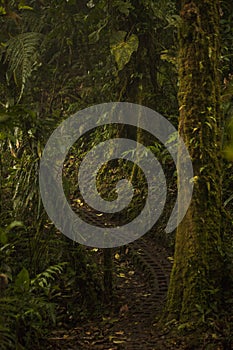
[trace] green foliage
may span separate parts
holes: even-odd
[[[233,117],[230,117],[232,118],[228,121],[226,129],[227,138],[227,142],[226,140],[223,150],[223,154],[225,158],[229,161],[233,161]]]
[[[114,55],[118,68],[119,71],[123,69],[125,65],[129,62],[132,54],[137,51],[139,43],[136,35],[127,36],[127,32],[122,31],[118,31],[118,32],[113,33],[110,39],[110,43],[111,53]]]
[[[226,0],[221,1],[221,17],[220,21],[221,25],[220,27],[222,39],[222,43],[221,47],[222,51],[222,57],[221,55],[222,64],[221,68],[223,77],[227,78],[228,74],[232,74],[233,53],[233,8],[232,3]]]
[[[27,269],[23,267],[21,271],[17,275],[14,282],[7,291],[8,297],[4,297],[0,298],[0,339],[2,340],[1,345],[3,344],[3,349],[28,349],[30,344],[39,345],[44,332],[44,327],[54,325],[56,321],[55,312],[55,304],[50,300],[45,297],[48,293],[47,288],[53,289],[53,287],[50,281],[55,279],[55,275],[62,274],[65,263],[60,264],[62,265],[51,266],[31,280]],[[41,289],[36,288],[36,282],[40,288]]]
[[[10,297],[0,297],[0,340],[1,348],[2,350],[15,349],[15,334],[13,330],[10,326],[15,320],[16,309],[17,309],[16,305],[16,301],[14,298]]]
[[[22,227],[24,226],[22,222],[18,221],[13,221],[13,222],[8,225],[9,226],[2,228],[1,226],[0,229],[0,243],[4,245],[7,244],[8,240],[8,234],[10,230],[16,227]]]
[[[38,66],[39,62],[38,60],[39,56],[38,51],[40,43],[41,43],[42,35],[38,33],[32,32],[28,32],[26,33],[22,33],[10,39],[4,44],[2,52],[5,56],[4,63],[8,65],[7,76],[7,80],[9,81],[13,78],[16,85],[19,86],[20,91],[19,93],[18,102],[22,97],[27,80],[29,79],[31,75],[33,70]]]
[[[27,293],[29,290],[30,282],[29,273],[27,269],[23,268],[16,277],[15,284],[15,288],[16,292],[25,293],[23,292]]]
[[[0,239],[0,272],[6,273],[9,278],[9,287],[0,298],[0,344],[7,349],[31,349],[45,335],[44,331],[54,326],[56,322],[76,323],[79,319],[96,310],[103,297],[102,273],[96,261],[99,256],[69,241],[55,230],[44,212],[39,193],[38,182],[39,161],[48,137],[60,122],[79,110],[94,104],[111,101],[129,101],[146,105],[166,116],[176,126],[178,122],[177,85],[177,30],[181,19],[175,8],[175,2],[163,0],[155,1],[144,0],[139,2],[133,0],[93,1],[14,1],[9,1],[9,9],[5,8],[5,2],[1,0],[0,13],[1,36],[0,79],[0,216],[1,220]],[[86,137],[82,138],[67,159],[64,166],[65,191],[71,202],[75,197],[77,164],[80,157],[84,156],[89,149],[103,140],[123,134],[128,137],[127,131],[113,128],[98,128]],[[223,13],[221,20],[223,41],[222,54],[222,72],[227,81],[223,88],[223,110],[226,120],[232,115],[232,92],[229,75],[232,69],[232,10],[229,1],[223,1],[221,5]],[[161,144],[144,134],[148,147],[168,170],[173,182],[177,179],[169,154]],[[232,212],[232,164],[228,162],[225,168],[223,198],[227,212]],[[105,185],[121,176],[108,166],[99,176],[99,186],[104,195],[114,197],[114,187],[109,190]],[[136,184],[136,200],[139,206],[144,204],[142,198],[146,192],[139,191],[145,185],[143,177]],[[122,169],[130,179],[133,167],[129,164],[123,164]],[[232,269],[231,259],[227,259],[228,271]],[[133,209],[126,214],[136,215]],[[174,186],[168,191],[175,193]],[[7,14],[8,9],[14,16]],[[201,318],[205,313],[200,310]],[[136,129],[133,136],[136,139]]]
[[[52,281],[55,281],[57,276],[63,272],[64,268],[64,267],[68,264],[64,262],[60,264],[48,267],[44,272],[38,274],[35,278],[31,280],[31,285],[33,290],[38,290],[36,289],[40,287],[42,290],[46,291],[44,290],[48,289],[51,284]]]

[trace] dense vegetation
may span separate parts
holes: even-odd
[[[0,239],[0,349],[41,349],[41,340],[46,338],[52,328],[56,329],[65,324],[71,327],[79,324],[91,314],[101,314],[114,300],[114,265],[111,252],[85,248],[62,235],[49,220],[41,202],[38,175],[40,158],[48,138],[57,125],[74,113],[92,105],[112,101],[133,102],[149,107],[165,116],[181,133],[192,157],[196,182],[192,204],[186,218],[178,229],[174,268],[166,308],[160,323],[161,329],[172,330],[174,339],[181,334],[196,338],[198,333],[201,339],[221,336],[222,348],[230,349],[233,329],[232,311],[233,271],[232,215],[233,203],[232,185],[233,151],[233,24],[233,5],[230,0],[218,1],[180,1],[178,7],[175,1],[98,0],[94,1],[56,0],[0,0]],[[76,190],[77,164],[92,147],[103,140],[122,135],[143,141],[161,162],[169,180],[166,209],[156,226],[153,236],[155,242],[174,251],[176,233],[166,234],[164,229],[174,203],[177,175],[171,158],[163,145],[149,134],[140,130],[124,128],[103,127],[95,130],[76,143],[68,155],[64,167],[64,189],[73,206],[78,195]],[[146,193],[143,174],[131,164],[120,163],[120,167],[137,188],[135,199],[127,215],[133,216],[143,204],[142,198]],[[104,196],[114,196],[114,186],[106,187],[110,177],[115,183],[120,176],[118,163],[106,165],[99,177],[99,186]],[[191,345],[201,349],[201,344]],[[183,273],[181,282],[178,273]],[[200,248],[200,256],[195,255]],[[205,216],[200,220],[203,211]]]

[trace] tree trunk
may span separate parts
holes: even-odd
[[[168,320],[175,319],[181,324],[195,325],[199,322],[206,322],[209,316],[211,319],[220,308],[221,293],[222,259],[221,226],[221,195],[222,179],[221,156],[221,133],[222,123],[219,104],[220,98],[219,61],[220,54],[219,41],[219,0],[195,0],[191,1],[183,0],[181,4],[181,22],[179,34],[179,103],[180,107],[179,132],[189,151],[192,161],[194,173],[194,190],[191,204],[185,217],[177,229],[174,262],[167,299],[166,314]],[[180,159],[180,166],[182,166],[182,159]]]

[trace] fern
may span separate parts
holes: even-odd
[[[14,334],[12,334],[12,330],[0,324],[0,338],[1,350],[4,350],[15,349],[15,341]]]
[[[42,288],[46,288],[49,284],[50,281],[54,281],[57,275],[61,274],[63,272],[64,268],[67,264],[68,263],[64,262],[62,263],[48,267],[46,270],[39,274],[31,281],[31,285],[34,286],[39,286]]]
[[[22,33],[10,39],[5,45],[5,58],[4,63],[8,63],[8,67],[7,76],[8,81],[13,77],[16,84],[20,88],[20,92],[19,96],[18,101],[20,100],[24,91],[25,85],[31,74],[33,70],[38,64],[39,51],[38,50],[43,36],[39,33],[35,32],[29,32],[27,33]]]
[[[4,350],[15,349],[15,344],[16,340],[15,336],[15,332],[12,332],[12,330],[11,326],[15,323],[16,313],[16,299],[12,297],[1,297],[0,300],[0,349]]]

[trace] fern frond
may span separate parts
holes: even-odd
[[[21,99],[24,89],[26,82],[31,75],[32,72],[38,63],[39,52],[39,48],[43,35],[37,32],[30,32],[26,33],[22,33],[10,39],[5,45],[5,62],[3,63],[8,63],[8,68],[7,75],[8,81],[13,75],[16,85],[20,86],[20,92],[19,96],[18,101]]]
[[[9,297],[2,297],[4,298],[0,298],[0,349],[5,350],[15,349],[15,334],[12,330],[10,326],[11,325],[15,323],[16,313],[16,304],[17,302],[15,298]]]
[[[12,334],[12,330],[0,324],[0,339],[1,349],[4,350],[15,349],[15,341],[14,334]]]
[[[39,274],[31,281],[31,285],[33,286],[35,285],[44,288],[48,285],[51,280],[55,280],[56,276],[62,273],[64,269],[67,264],[66,262],[62,262],[62,263],[55,265],[49,266],[46,270]]]

